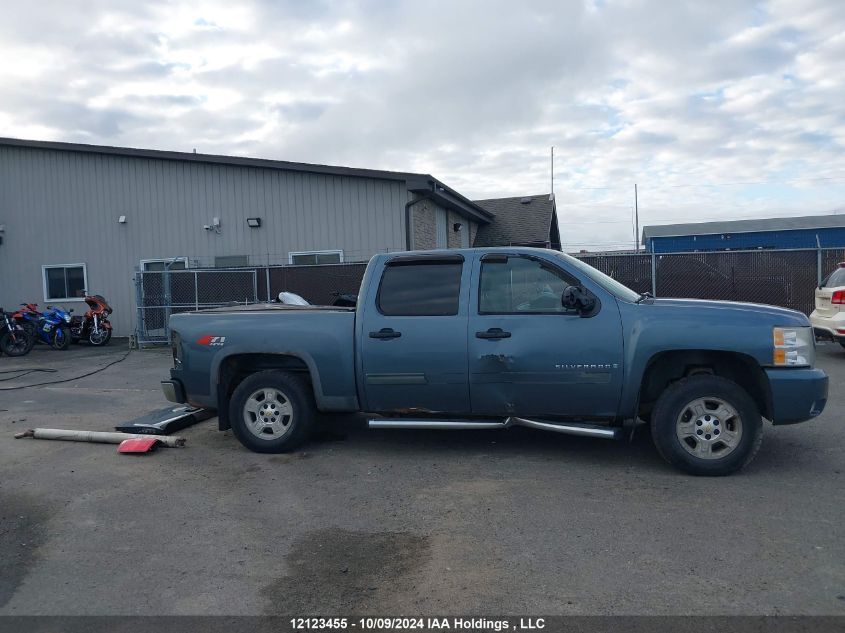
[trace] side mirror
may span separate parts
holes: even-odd
[[[565,288],[561,297],[561,303],[564,308],[576,311],[583,316],[592,312],[596,305],[596,300],[583,287],[570,285]]]

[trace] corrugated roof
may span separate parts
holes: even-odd
[[[121,147],[10,138],[0,137],[0,145],[40,149],[44,149],[156,159],[275,169],[338,176],[345,176],[405,181],[409,190],[417,192],[432,192],[433,196],[443,199],[438,201],[460,212],[471,214],[482,223],[490,220],[490,214],[483,208],[429,174],[368,169],[243,157]]]
[[[495,216],[490,224],[479,227],[474,244],[476,247],[513,245],[520,244],[544,244],[549,242],[559,247],[560,240],[559,235],[550,235],[557,224],[553,222],[556,208],[554,200],[547,194],[479,200],[473,202]]]
[[[662,237],[695,235],[728,234],[748,232],[777,231],[823,228],[845,227],[845,215],[834,215],[771,218],[708,222],[694,223],[645,226],[642,232],[643,242],[652,237]]]

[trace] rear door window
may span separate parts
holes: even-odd
[[[827,288],[845,286],[845,268],[838,268],[832,272],[824,283],[823,286]]]
[[[421,262],[419,263],[404,263],[400,265],[389,265],[384,269],[378,293],[377,304],[380,312],[387,316],[445,316],[458,314],[459,308],[460,286],[463,262],[440,263],[436,262]]]

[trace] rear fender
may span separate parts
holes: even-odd
[[[213,394],[215,386],[219,383],[221,366],[226,361],[236,356],[247,355],[258,355],[253,347],[230,346],[226,345],[225,353],[219,353],[213,358],[210,376],[211,382],[209,391]],[[273,356],[294,358],[299,360],[305,364],[309,372],[311,381],[314,387],[314,394],[319,407],[320,402],[323,397],[323,392],[319,374],[316,365],[310,355],[302,352],[293,352],[281,351],[270,354]]]
[[[234,347],[227,349],[225,354],[218,354],[212,361],[211,381],[209,393],[215,394],[218,412],[219,428],[223,430],[230,428],[228,406],[231,389],[229,388],[233,375],[223,375],[222,369],[226,361],[237,356],[262,356],[285,357],[298,360],[304,364],[307,369],[312,387],[316,405],[318,410],[331,410],[337,407],[336,398],[328,397],[324,394],[320,376],[316,364],[310,355],[300,352],[275,352],[271,354],[257,354],[253,348]],[[256,367],[256,371],[275,368],[271,364],[263,363],[261,367]]]

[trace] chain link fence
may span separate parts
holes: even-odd
[[[814,251],[753,251],[749,252],[716,252],[688,254],[656,255],[656,296],[675,297],[683,296],[692,298],[739,301],[770,304],[793,308],[808,313],[813,309],[814,293],[817,283],[817,257]]]
[[[138,346],[168,343],[170,336],[168,321],[171,314],[235,304],[247,304],[257,302],[259,298],[258,275],[255,269],[202,269],[204,270],[140,271],[135,273],[137,317],[136,338]]]
[[[623,255],[612,254],[602,255],[575,255],[578,259],[610,276],[624,285],[639,293],[653,292],[652,275],[652,257],[648,254],[636,254],[632,253]]]
[[[230,269],[209,269],[157,271],[136,271],[135,276],[137,319],[135,336],[139,347],[168,343],[170,338],[168,321],[171,314],[236,304],[244,304],[276,300],[280,291],[294,292],[313,304],[329,305],[341,294],[357,294],[366,267],[364,263],[326,265],[254,267]]]
[[[614,254],[577,254],[578,258],[638,292],[650,292],[657,297],[678,297],[763,303],[795,309],[808,314],[813,310],[815,288],[845,257],[845,248],[832,249],[725,251],[660,254],[638,253]],[[170,314],[232,304],[275,300],[281,291],[295,292],[313,304],[329,305],[341,294],[357,294],[366,268],[365,262],[321,265],[252,267],[229,269],[195,269],[136,273],[137,337],[139,345],[168,343],[169,339],[168,318]]]
[[[288,291],[298,294],[313,304],[331,305],[339,294],[353,294],[357,296],[366,265],[361,263],[350,264],[274,267],[269,269],[269,277],[270,295],[272,299],[282,291]]]
[[[840,262],[845,261],[845,249],[832,249],[760,250],[748,251],[718,251],[662,254],[634,253],[627,254],[575,255],[580,259],[638,292],[650,292],[657,297],[674,297],[751,302],[775,305],[793,309],[809,314],[814,309],[814,291],[817,286]]]

